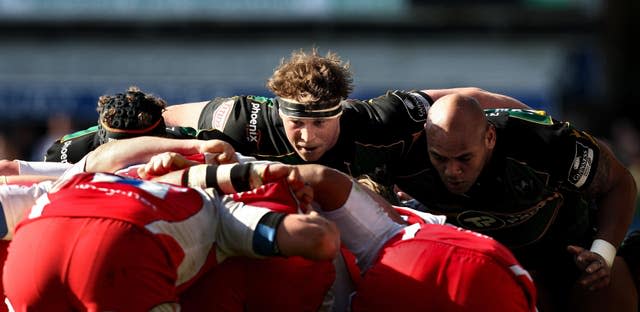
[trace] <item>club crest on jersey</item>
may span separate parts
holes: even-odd
[[[460,225],[465,228],[480,230],[486,230],[502,228],[506,225],[505,221],[492,214],[480,211],[475,211],[471,210],[463,212],[458,215],[457,219]]]
[[[408,92],[394,91],[392,94],[402,101],[407,112],[410,118],[415,121],[426,121],[427,110],[430,106],[429,100],[417,92]]]
[[[212,115],[212,128],[217,129],[224,132],[224,128],[228,120],[230,114],[234,105],[234,100],[233,98],[224,102],[217,107],[214,111]]]
[[[261,109],[260,103],[251,102],[250,118],[246,127],[246,138],[249,143],[254,143],[257,145],[259,144],[261,136],[261,132],[258,128],[258,120],[259,114],[262,108]]]
[[[576,142],[574,158],[570,169],[568,175],[568,181],[576,187],[579,188],[583,186],[586,182],[589,176],[594,159],[594,150],[590,148],[579,142]]]

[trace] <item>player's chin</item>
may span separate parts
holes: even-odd
[[[446,185],[447,188],[451,193],[460,195],[466,193],[469,189],[469,185],[465,183],[455,183],[447,182]]]
[[[315,149],[311,150],[305,149],[298,149],[298,153],[302,159],[308,162],[316,161],[320,159],[322,155],[322,154],[319,150]]]

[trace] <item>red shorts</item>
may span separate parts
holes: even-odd
[[[243,257],[234,257],[227,259],[209,271],[180,295],[181,307],[183,312],[198,311],[287,311],[295,312],[304,311],[317,311],[335,278],[335,271],[332,261],[310,261],[300,257],[255,259]]]
[[[380,252],[380,257],[362,278],[352,302],[353,311],[490,311],[535,311],[536,290],[528,274],[517,266],[517,262],[508,249],[494,240],[447,225],[424,224],[412,238],[402,240],[403,232],[391,239]]]
[[[43,311],[68,311],[75,310],[98,311],[147,311],[159,304],[169,302],[177,302],[175,287],[176,276],[175,267],[163,248],[151,234],[126,222],[104,218],[85,218],[51,217],[36,220],[22,225],[9,248],[9,254],[6,261],[3,280],[8,298],[16,311],[38,310]]]
[[[4,263],[7,256],[7,249],[9,245],[10,241],[0,240],[0,280],[1,282]],[[0,296],[0,300],[2,300],[2,302],[0,302],[0,312],[8,312],[8,309],[4,302],[4,288],[2,283],[0,283],[0,294],[2,294],[2,296]]]

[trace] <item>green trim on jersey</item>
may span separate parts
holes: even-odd
[[[534,110],[512,109],[484,109],[486,116],[496,116],[502,113],[507,113],[511,117],[517,118],[523,120],[534,123],[546,125],[553,125],[554,123],[552,118],[545,111],[541,110]]]
[[[195,129],[191,127],[174,127],[172,128],[177,128],[178,132],[182,135],[194,137],[194,139],[197,134],[199,132]]]
[[[264,103],[271,102],[272,100],[272,99],[267,97],[261,96],[247,96],[247,98],[251,99],[257,102]]]
[[[62,142],[79,137],[90,133],[94,133],[98,131],[98,126],[96,125],[97,126],[93,126],[84,130],[82,130],[63,136],[60,141]]]
[[[251,95],[246,97],[248,98],[246,99],[259,103],[264,104],[270,107],[273,107],[274,103],[274,99],[272,98],[261,96],[255,96]]]

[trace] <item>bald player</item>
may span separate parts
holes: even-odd
[[[441,97],[429,110],[425,126],[428,145],[430,183],[425,190],[424,203],[432,213],[446,214],[449,222],[494,237],[509,247],[528,270],[533,273],[540,291],[540,307],[544,310],[552,306],[562,311],[570,307],[585,311],[601,311],[613,303],[621,311],[636,311],[637,301],[626,263],[616,256],[616,250],[623,239],[631,220],[635,203],[636,186],[630,173],[616,158],[607,146],[586,132],[576,129],[569,122],[562,122],[536,111],[516,109],[483,110],[475,99],[457,94]]]

